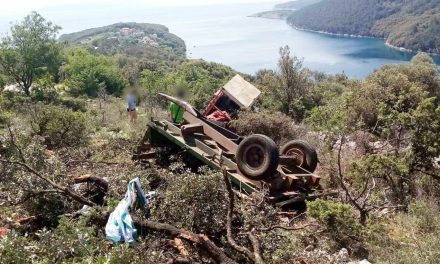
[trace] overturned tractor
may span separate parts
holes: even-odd
[[[217,170],[224,170],[228,175],[232,183],[242,192],[246,194],[258,191],[267,191],[267,199],[278,206],[282,207],[294,204],[320,195],[320,177],[314,174],[318,161],[317,151],[309,143],[299,140],[292,140],[279,149],[275,142],[269,136],[258,134],[243,137],[227,129],[216,121],[210,119],[193,108],[189,103],[165,94],[159,94],[164,98],[176,104],[185,110],[183,123],[177,124],[164,120],[153,120],[148,124],[149,128],[143,142],[134,158],[138,159],[145,159],[154,158],[154,153],[149,150],[155,147],[160,147],[171,143],[184,150],[205,164]]]

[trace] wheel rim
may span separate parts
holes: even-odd
[[[266,157],[264,153],[264,147],[258,144],[252,144],[247,147],[243,153],[244,160],[247,166],[253,169],[257,169],[261,168],[264,164],[266,160]]]
[[[297,148],[291,148],[287,150],[283,154],[287,156],[291,156],[297,166],[301,167],[304,163],[304,155],[303,151]]]

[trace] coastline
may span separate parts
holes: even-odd
[[[417,53],[417,51],[412,51],[414,50],[407,49],[403,47],[399,47],[391,44],[387,41],[385,41],[385,45],[390,48],[396,49],[403,52]],[[425,52],[426,53],[432,55],[439,55],[437,54],[433,54]]]
[[[303,28],[298,27],[292,24],[287,23],[289,24],[288,25],[297,30],[302,31],[314,33],[324,34],[327,35],[344,37],[351,38],[362,38],[377,39],[381,39],[385,40],[385,38],[381,38],[369,36],[360,35],[346,34],[342,34],[329,32],[323,31],[314,30]]]
[[[267,12],[262,12],[250,15],[248,17],[267,19],[270,19],[283,20],[290,26],[296,30],[313,33],[323,34],[326,35],[343,37],[352,38],[357,38],[378,39],[383,40],[385,45],[389,48],[402,52],[415,54],[419,52],[422,52],[432,56],[440,56],[440,53],[436,53],[420,51],[413,50],[393,45],[385,38],[376,37],[372,36],[359,35],[349,34],[342,34],[329,32],[325,31],[313,30],[299,27],[289,23],[286,19],[287,18],[279,17],[265,16],[265,13],[270,14],[271,11],[265,11]]]
[[[421,51],[417,51],[393,45],[389,43],[386,39],[387,38],[382,38],[370,36],[357,35],[347,34],[342,34],[334,33],[323,31],[319,31],[302,28],[301,28],[289,23],[287,24],[297,30],[302,31],[314,33],[324,34],[327,35],[344,37],[351,38],[360,38],[379,39],[384,40],[384,44],[388,47],[403,52],[417,54],[415,53],[421,52],[434,56],[440,56],[440,53],[434,53]]]

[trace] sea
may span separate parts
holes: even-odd
[[[271,69],[276,70],[280,47],[288,45],[292,54],[303,60],[304,67],[331,74],[342,73],[354,78],[364,78],[382,65],[389,64],[407,63],[415,54],[394,49],[386,46],[383,39],[347,37],[336,36],[297,30],[289,26],[285,21],[280,20],[250,17],[254,13],[271,10],[275,3],[267,2],[232,4],[208,4],[192,6],[151,6],[141,1],[126,1],[114,2],[110,5],[94,4],[92,0],[86,5],[64,4],[61,0],[59,5],[35,10],[49,20],[62,27],[61,33],[69,33],[89,28],[97,27],[119,22],[142,22],[163,24],[186,42],[188,57],[192,59],[201,59],[221,63],[229,66],[240,72],[252,74],[262,69]],[[27,14],[23,12],[0,17],[0,32],[7,32],[11,21],[15,22]],[[440,57],[434,56],[435,63],[440,64]]]

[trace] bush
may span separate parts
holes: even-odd
[[[23,94],[9,91],[2,91],[0,95],[1,99],[0,100],[0,109],[5,110],[9,110],[17,112],[19,112],[25,108],[32,102],[31,98],[28,97]]]
[[[400,263],[404,264],[419,263],[437,263],[440,256],[440,225],[439,206],[437,202],[433,201],[427,201],[423,199],[414,202],[409,205],[408,212],[400,212],[391,218],[392,225],[385,225],[385,230],[379,234],[373,233],[368,241],[372,246],[372,262],[377,263]]]
[[[279,112],[262,112],[258,113],[252,112],[243,112],[239,114],[238,120],[233,121],[232,126],[239,134],[243,135],[258,134],[262,134],[266,135],[270,137],[278,144],[284,143],[288,141],[292,140],[298,137],[298,132],[294,128],[294,123],[292,119],[286,115]]]
[[[4,87],[5,87],[7,83],[6,78],[5,76],[0,74],[0,91],[2,91]]]
[[[169,183],[166,190],[160,191],[157,203],[158,207],[153,210],[154,217],[161,221],[167,222],[181,228],[185,228],[197,233],[214,234],[223,231],[227,211],[224,185],[222,176],[219,172],[215,174],[199,175],[195,174],[183,175],[176,175]]]
[[[59,103],[63,106],[70,109],[74,111],[78,111],[85,112],[87,111],[86,105],[86,101],[84,99],[78,98],[68,97],[66,98],[61,98]]]
[[[66,83],[69,88],[70,93],[75,96],[82,95],[92,96],[96,97],[101,90],[105,90],[109,94],[120,95],[125,85],[125,80],[117,66],[116,61],[108,57],[92,55],[85,50],[77,49],[69,53],[67,65],[62,69],[66,76]]]
[[[77,221],[70,220],[66,218],[61,218],[59,226],[53,230],[42,230],[36,233],[36,241],[29,237],[20,236],[13,232],[9,233],[6,237],[0,240],[0,255],[1,263],[21,264],[30,263],[71,263],[77,263],[83,260],[87,257],[94,257],[92,256],[105,248],[102,240],[95,235],[95,230],[90,227],[86,227],[85,221],[81,220]]]
[[[75,221],[62,217],[59,222],[59,226],[53,231],[44,231],[39,234],[39,245],[42,247],[41,252],[44,257],[49,263],[53,263],[68,260],[70,259],[75,260],[75,259],[80,260],[85,257],[93,254],[100,247],[101,241],[95,234],[95,230],[91,227],[87,227],[84,220]]]
[[[346,236],[357,236],[361,235],[362,228],[354,216],[353,208],[349,205],[320,199],[314,200],[316,201],[307,202],[308,215],[318,220],[323,223],[327,227],[330,234],[337,242],[337,240]]]
[[[21,264],[30,263],[34,261],[36,256],[32,249],[34,248],[29,238],[21,236],[14,232],[10,232],[4,237],[0,239],[0,257],[1,263],[8,264]]]
[[[191,60],[180,65],[175,71],[165,75],[165,82],[161,88],[162,90],[164,86],[168,93],[173,93],[174,90],[178,88],[188,90],[188,101],[197,109],[202,109],[206,107],[209,101],[213,98],[214,94],[221,86],[225,84],[235,75],[235,71],[229,67],[221,64],[199,60]]]
[[[90,127],[87,122],[86,115],[82,113],[73,111],[65,108],[51,105],[45,105],[43,106],[37,106],[31,121],[31,125],[33,134],[43,137],[45,145],[50,149],[83,145],[88,141],[88,135],[90,131]]]
[[[59,94],[58,93],[55,87],[55,82],[53,77],[49,75],[46,75],[41,78],[35,81],[31,91],[31,95],[33,100],[51,103],[58,101]]]

